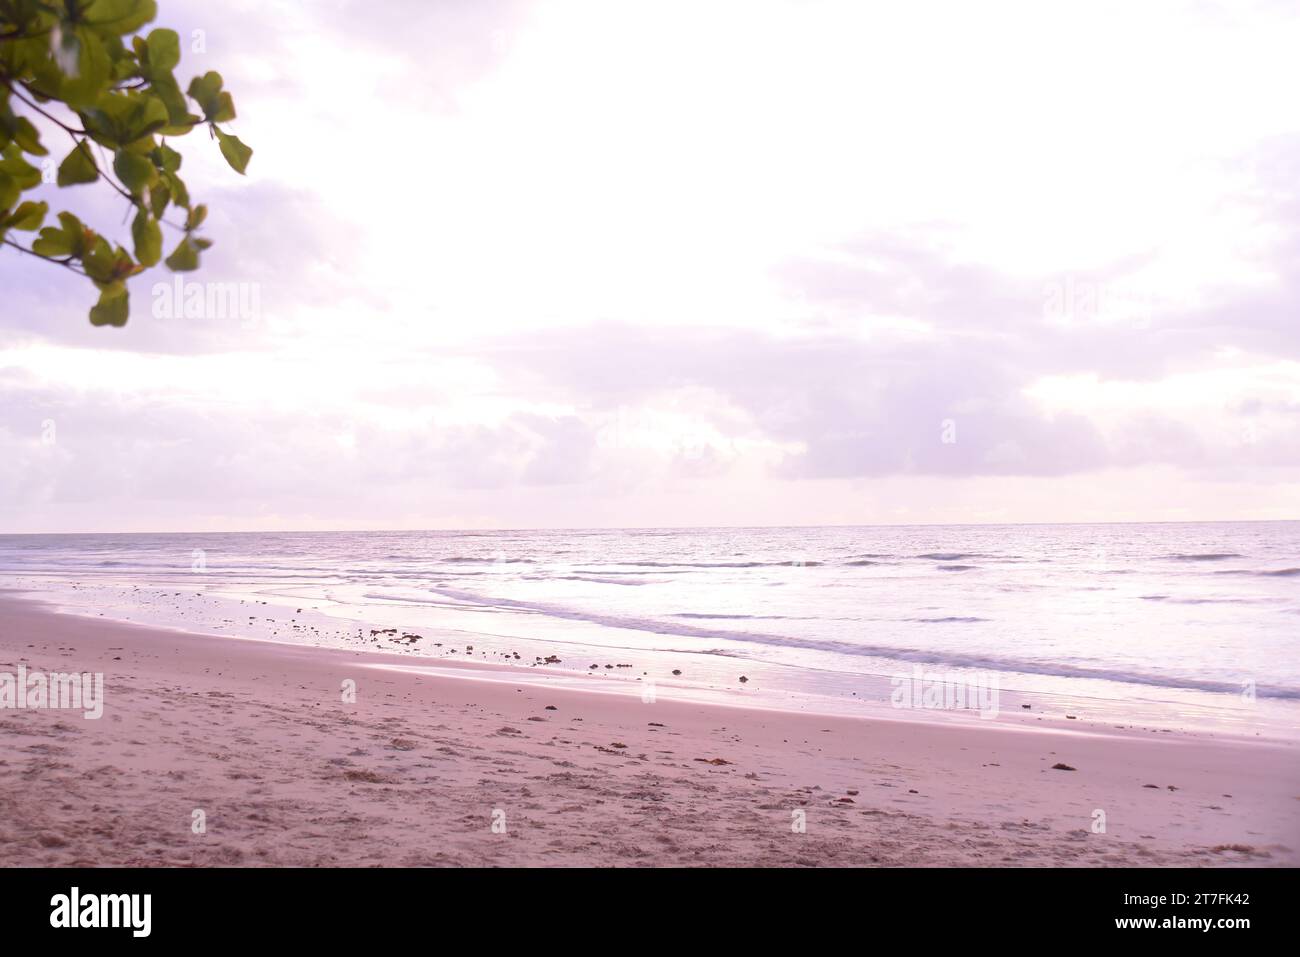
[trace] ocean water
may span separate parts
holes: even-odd
[[[1004,707],[1038,714],[1064,712],[1120,723],[1197,727],[1300,737],[1300,522],[1172,524],[423,532],[375,532],[0,536],[0,587],[22,588],[75,613],[174,626],[197,632],[398,651],[418,662],[450,658],[535,665],[551,674],[655,684],[660,694],[723,695],[769,705],[838,712],[887,704],[896,678],[916,672],[997,676]],[[370,634],[396,627],[399,636]]]

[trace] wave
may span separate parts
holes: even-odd
[[[533,580],[550,581],[554,580],[569,581],[578,581],[592,583],[626,586],[640,586],[651,584],[650,580],[623,578],[607,578],[595,576],[571,575],[548,577],[534,577]]]
[[[991,620],[985,618],[969,616],[946,616],[948,617],[928,618],[906,618],[901,620],[912,622],[923,623],[970,623],[985,622]]]
[[[1199,605],[1204,604],[1256,604],[1269,601],[1269,599],[1253,598],[1176,598],[1166,595],[1141,595],[1139,600],[1150,601],[1165,601],[1171,604]]]
[[[628,571],[612,570],[604,568],[596,568],[580,567],[576,563],[567,567],[574,574],[598,575],[603,576],[631,576],[644,574],[642,572],[636,571]]]
[[[1300,568],[1289,568],[1273,570],[1260,570],[1254,571],[1241,569],[1223,570],[1215,572],[1215,574],[1224,575],[1242,575],[1258,577],[1293,577],[1300,576]]]
[[[1190,562],[1207,561],[1218,561],[1246,557],[1238,553],[1190,553],[1188,554],[1176,553],[1166,556],[1169,560]]]
[[[825,639],[813,639],[759,632],[732,631],[630,616],[602,615],[556,605],[472,594],[451,589],[429,589],[434,594],[468,604],[616,628],[669,636],[731,641],[759,645],[805,649],[845,655],[993,671],[1110,681],[1147,686],[1239,695],[1243,687],[1240,682],[1078,665],[984,654],[852,643]],[[1258,697],[1300,700],[1300,688],[1257,686],[1255,692]],[[444,604],[439,600],[411,599],[417,603]]]
[[[610,563],[617,565],[637,567],[664,568],[670,569],[677,568],[690,568],[709,569],[713,568],[738,569],[769,567],[818,567],[824,563],[817,561],[786,560],[788,561],[770,562],[757,561],[725,563],[677,562],[659,562],[651,561]]]
[[[963,564],[941,564],[936,566],[936,569],[948,571],[962,571],[975,569],[978,566]]]
[[[532,559],[512,558],[499,558],[475,556],[453,556],[439,559],[440,563],[461,564],[535,564]]]
[[[676,613],[668,617],[696,620],[792,620],[790,616],[774,615],[715,614],[709,613]]]

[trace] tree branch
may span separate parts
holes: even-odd
[[[74,265],[71,257],[61,259],[40,254],[6,237],[2,241],[4,245],[10,246],[26,254],[53,264],[60,265],[82,276],[88,275],[83,270]]]
[[[13,95],[26,105],[57,125],[70,134],[75,134],[84,136],[89,135],[86,130],[72,127],[62,121],[23,95],[7,77],[3,78],[5,85]]]
[[[135,198],[107,174],[106,167],[102,168],[91,153],[88,143],[89,131],[70,126],[42,108],[19,92],[7,77],[1,77],[7,88],[22,102],[64,130],[72,139],[77,148],[86,147],[85,152],[97,174],[133,206],[138,205]],[[24,88],[31,90],[24,84]],[[78,140],[79,135],[82,139]]]

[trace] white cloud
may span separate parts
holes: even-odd
[[[88,528],[97,494],[115,502],[111,518],[140,526],[172,499],[210,523],[617,524],[834,521],[1128,516],[1140,507],[1218,516],[1280,512],[1295,501],[1291,475],[1300,339],[1294,334],[1297,158],[1300,16],[1283,5],[777,2],[691,3],[234,3],[231,12],[176,0],[169,23],[208,30],[208,53],[184,57],[182,72],[221,68],[240,108],[234,130],[257,150],[247,180],[236,179],[201,135],[183,141],[191,191],[211,201],[213,247],[200,280],[258,283],[266,315],[255,326],[150,318],[145,284],[127,330],[89,330],[83,288],[1,256],[0,382],[8,521]],[[1168,484],[1167,496],[1124,502],[1122,467]],[[939,459],[931,435],[949,414],[962,418],[960,451]],[[53,414],[69,441],[53,452],[35,445],[37,424]],[[114,217],[78,194],[102,223]]]

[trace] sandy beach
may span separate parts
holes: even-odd
[[[1145,865],[1295,865],[1300,827],[1300,765],[1294,743],[1100,727],[1076,720],[969,722],[829,717],[549,687],[517,669],[439,664],[437,676],[410,670],[411,658],[193,635],[58,614],[10,594],[0,599],[0,671],[103,672],[104,715],[96,721],[70,710],[0,710],[0,865],[725,865],[738,866]],[[355,703],[343,700],[348,681],[355,682]]]

